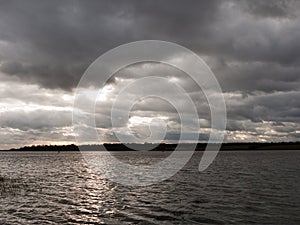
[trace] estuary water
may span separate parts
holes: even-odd
[[[203,172],[198,172],[198,166],[202,153],[197,152],[186,166],[174,176],[160,183],[144,187],[130,187],[121,185],[100,177],[92,170],[79,152],[4,152],[0,152],[0,224],[166,224],[300,224],[300,151],[287,151],[238,151],[220,152],[211,166]],[[164,152],[145,152],[142,157],[140,154],[125,152],[114,152],[116,157],[135,163],[141,163],[161,160],[170,153]],[[101,157],[105,159],[107,153],[101,153]]]

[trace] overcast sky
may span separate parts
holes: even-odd
[[[36,144],[62,144],[75,142],[72,126],[72,115],[74,95],[78,83],[85,70],[98,56],[119,45],[138,40],[153,39],[175,42],[188,48],[200,55],[211,68],[218,79],[226,100],[228,122],[226,141],[300,141],[300,2],[280,0],[264,1],[260,0],[238,1],[179,1],[173,0],[155,1],[58,1],[52,0],[46,1],[34,0],[20,1],[8,0],[0,2],[0,145],[0,149]],[[209,108],[201,91],[186,74],[168,66],[154,63],[145,63],[126,68],[117,73],[105,88],[105,96],[100,97],[96,111],[96,120],[100,142],[117,141],[112,132],[110,117],[110,108],[113,101],[123,87],[138,77],[140,73],[159,75],[179,84],[189,93],[197,106],[201,125],[200,134],[200,141],[206,141],[210,125]],[[168,103],[156,98],[147,98],[137,103],[132,110],[130,119],[119,123],[116,131],[126,136],[122,131],[128,126],[138,137],[147,137],[149,131],[146,126],[152,117],[165,121],[167,131],[166,140],[172,142],[178,138],[180,122],[175,111]],[[150,84],[159,91],[166,91],[161,84]],[[154,121],[154,128],[161,123]],[[185,134],[187,142],[190,134]]]

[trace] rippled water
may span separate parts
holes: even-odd
[[[201,153],[196,153],[186,167],[173,177],[161,183],[145,187],[130,187],[122,186],[99,177],[89,168],[80,153],[18,153],[8,152],[0,153],[0,195],[0,224],[77,224],[81,223],[90,224],[300,224],[300,198],[300,184],[299,173],[300,151],[255,151],[245,152],[233,151],[231,152],[221,152],[209,169],[201,173],[197,171]],[[142,157],[133,153],[119,152],[117,156],[136,163],[164,158],[168,153],[158,152],[148,152]]]

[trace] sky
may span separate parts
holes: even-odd
[[[0,150],[35,144],[64,144],[75,143],[72,122],[72,116],[74,96],[80,78],[91,63],[102,54],[122,44],[142,40],[160,40],[174,42],[190,49],[203,58],[217,78],[223,91],[227,110],[227,126],[225,142],[244,141],[300,141],[300,135],[300,32],[300,2],[281,0],[263,1],[259,0],[189,1],[168,0],[134,1],[78,1],[0,0]],[[180,120],[175,110],[169,103],[158,98],[147,98],[137,102],[132,109],[130,117],[120,123],[113,130],[110,118],[110,108],[123,87],[138,78],[142,74],[161,76],[183,87],[195,102],[199,114],[200,130],[190,132],[200,132],[199,141],[206,141],[210,131],[210,112],[204,94],[185,73],[167,65],[149,62],[137,64],[121,70],[103,87],[85,87],[92,91],[103,89],[103,95],[99,97],[96,106],[96,120],[99,142],[117,142],[114,131],[128,137],[128,127],[137,137],[146,138],[149,134],[149,122],[153,123],[151,133],[159,132],[163,123],[166,130],[165,142],[176,142],[180,131]],[[148,84],[159,92],[167,92],[162,83]],[[189,133],[183,135],[189,142]],[[122,105],[117,109],[122,110]]]

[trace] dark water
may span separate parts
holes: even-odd
[[[201,173],[197,170],[200,157],[199,152],[195,155],[186,167],[173,177],[164,182],[146,187],[128,187],[119,185],[98,177],[88,166],[79,153],[0,153],[0,189],[1,193],[0,206],[0,224],[148,224],[300,224],[300,171],[299,167],[300,157],[300,151],[256,151],[244,152],[234,151],[232,152],[221,152],[215,161],[206,171]],[[144,160],[132,154],[118,153],[118,157],[129,157],[131,161]],[[148,153],[148,158],[162,158],[168,153]]]

